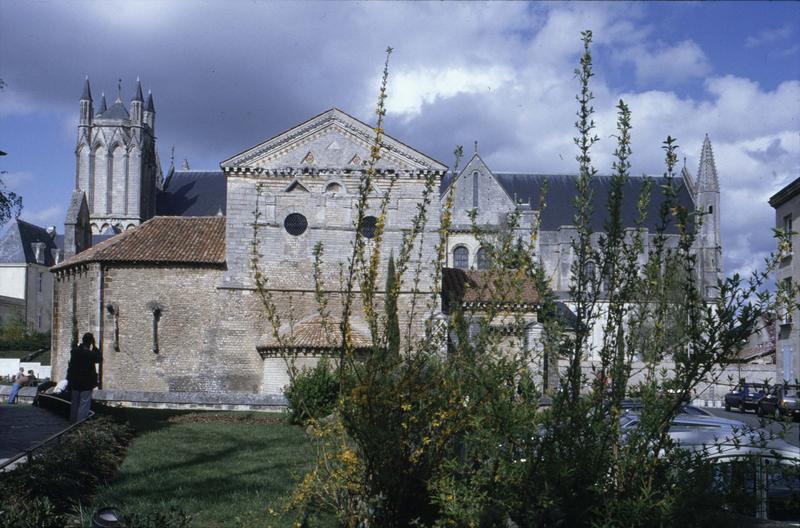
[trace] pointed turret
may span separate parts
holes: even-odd
[[[696,187],[699,192],[709,191],[712,192],[719,192],[719,183],[716,170],[713,153],[710,140],[706,133],[704,140],[700,158]]]
[[[105,96],[103,91],[103,93],[101,93],[101,100],[99,113],[101,114],[106,111],[107,111],[107,104]]]
[[[80,101],[80,111],[79,126],[89,126],[93,118],[93,108],[91,92],[88,76],[86,76],[82,95]]]
[[[148,91],[147,101],[145,105],[144,114],[144,122],[149,126],[151,130],[154,130],[154,123],[155,111],[153,97],[151,91]]]
[[[84,100],[92,101],[92,99],[89,79],[86,75],[83,91],[81,98],[82,102]]]
[[[155,113],[154,102],[153,98],[152,93],[151,91],[148,91],[148,96],[146,106],[146,111],[150,112]]]
[[[143,120],[143,105],[144,101],[142,91],[141,82],[137,77],[137,85],[134,97],[131,101],[131,119],[134,124],[142,124]]]
[[[144,100],[143,96],[143,92],[140,80],[137,76],[137,86],[135,94],[133,99],[131,100],[134,101],[143,102]]]

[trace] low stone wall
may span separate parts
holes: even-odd
[[[244,393],[220,393],[216,394],[195,392],[157,392],[114,390],[96,390],[93,395],[94,399],[110,405],[141,408],[179,409],[280,412],[286,407],[286,399],[282,396]]]
[[[22,387],[19,391],[16,399],[17,403],[24,403],[28,404],[32,403],[36,395],[36,387]],[[0,405],[6,405],[12,386],[10,385],[0,385]]]
[[[776,383],[777,370],[775,364],[736,364],[721,368],[716,368],[696,387],[693,398],[697,405],[709,407],[722,407],[725,394],[729,392],[743,379],[749,382],[768,383],[772,384]],[[644,364],[638,362],[633,364],[631,383],[635,384],[643,380],[645,375]],[[588,380],[592,378],[593,369],[599,367],[599,362],[591,361],[586,361],[581,364]],[[668,377],[674,375],[674,363],[665,362],[660,365]],[[563,374],[568,366],[567,361],[559,360],[559,368]]]

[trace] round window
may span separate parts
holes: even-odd
[[[373,216],[367,216],[362,219],[360,229],[360,233],[366,238],[371,239],[375,237],[376,235],[377,218]]]
[[[284,219],[284,226],[286,230],[290,235],[297,236],[301,235],[306,231],[308,224],[306,217],[299,213],[291,213]]]

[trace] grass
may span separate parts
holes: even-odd
[[[294,484],[312,464],[313,452],[302,428],[285,424],[282,416],[259,413],[193,413],[157,410],[115,409],[106,412],[129,422],[137,433],[115,480],[98,490],[93,507],[114,506],[127,513],[146,513],[177,506],[193,516],[192,526],[214,528],[229,527],[292,526],[292,519],[271,517],[267,512],[268,508],[280,510],[281,501],[292,492]]]
[[[4,350],[0,349],[0,358],[21,359],[33,353],[35,351],[27,350]],[[31,359],[32,362],[38,362],[44,365],[51,365],[51,354],[50,350],[45,350],[45,351]]]

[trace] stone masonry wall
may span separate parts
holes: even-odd
[[[99,334],[99,320],[98,281],[100,273],[100,264],[91,264],[87,266],[81,266],[56,273],[54,279],[53,304],[52,349],[52,378],[57,381],[65,377],[71,348],[84,332],[93,332],[97,338]]]

